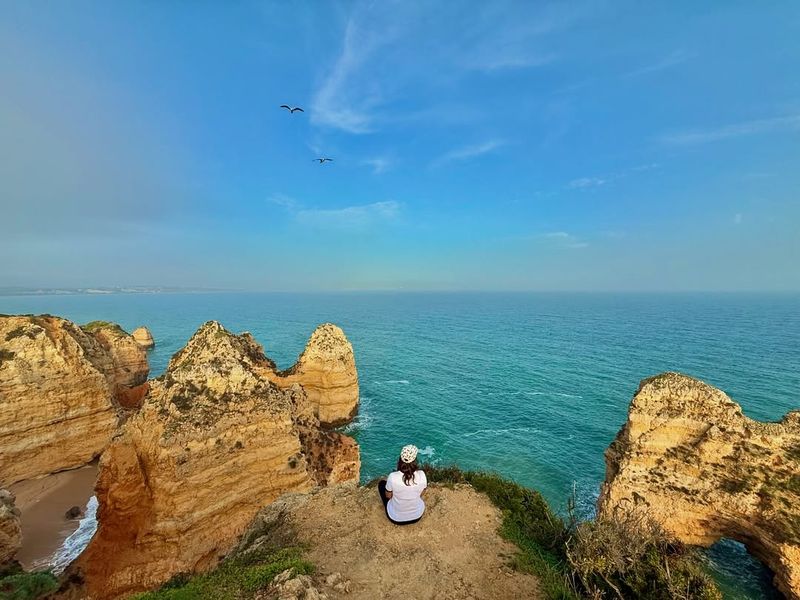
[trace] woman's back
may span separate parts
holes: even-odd
[[[409,521],[419,519],[425,510],[425,505],[421,495],[427,486],[427,479],[425,473],[421,470],[415,470],[413,479],[406,484],[403,479],[403,473],[399,471],[394,471],[389,474],[386,483],[386,490],[392,493],[387,506],[388,516],[395,521]]]

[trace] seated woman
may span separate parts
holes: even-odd
[[[425,505],[421,497],[427,486],[427,481],[425,473],[419,469],[416,461],[418,450],[414,445],[406,445],[402,450],[397,463],[397,470],[390,473],[387,479],[379,481],[378,488],[387,516],[391,522],[400,525],[405,525],[415,523],[420,520],[425,509]]]

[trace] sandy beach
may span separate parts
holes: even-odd
[[[66,538],[76,530],[79,524],[79,519],[67,520],[64,515],[72,506],[78,506],[84,512],[88,500],[92,495],[98,469],[96,462],[84,467],[56,473],[40,479],[25,481],[10,487],[16,498],[16,506],[20,509],[23,543],[16,559],[27,569],[46,567],[50,559]]]

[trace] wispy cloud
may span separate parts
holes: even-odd
[[[382,201],[369,204],[349,206],[335,209],[302,209],[296,212],[295,217],[298,223],[316,228],[333,229],[362,230],[381,223],[393,220],[399,215],[401,204],[395,201]]]
[[[585,5],[533,5],[509,11],[508,7],[487,3],[467,13],[446,4],[422,6],[411,2],[354,3],[343,31],[341,44],[331,63],[322,65],[325,71],[319,80],[310,105],[310,120],[314,125],[355,134],[374,133],[390,123],[402,121],[410,110],[417,119],[421,113],[418,106],[402,103],[411,93],[429,93],[437,99],[444,81],[453,81],[476,71],[488,72],[538,67],[556,61],[548,35],[566,29],[587,12]],[[427,112],[427,118],[440,126],[448,112],[440,110]]]
[[[800,129],[800,114],[772,118],[746,121],[713,129],[696,130],[680,132],[663,135],[658,139],[663,143],[674,145],[693,145],[746,136],[776,132],[796,131]]]
[[[582,189],[595,187],[599,187],[606,184],[609,181],[606,179],[594,177],[583,177],[572,180],[566,185],[570,189]]]
[[[463,161],[475,158],[493,152],[507,143],[503,140],[489,140],[479,144],[463,146],[452,150],[442,155],[431,164],[434,166],[439,166],[451,162]]]
[[[555,231],[540,234],[536,236],[537,240],[548,242],[557,245],[561,247],[578,249],[588,247],[589,243],[581,239],[574,235],[564,231]]]
[[[661,166],[657,163],[648,163],[622,169],[623,170],[599,176],[589,177],[582,177],[571,180],[566,185],[567,189],[584,190],[594,189],[624,178],[634,173],[639,173],[659,168]]]
[[[652,63],[643,66],[623,74],[622,78],[632,78],[657,72],[677,66],[689,60],[693,55],[683,50],[677,50],[666,56]]]
[[[361,164],[367,166],[371,167],[373,174],[380,174],[386,171],[391,168],[393,161],[385,157],[375,157],[371,158],[368,158],[361,161]]]
[[[733,222],[735,225],[739,225],[743,222],[743,217],[742,213],[735,213],[733,218]]]
[[[287,195],[280,193],[276,193],[266,199],[271,203],[282,207],[288,210],[294,210],[299,207],[297,201]]]

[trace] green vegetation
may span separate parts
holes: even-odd
[[[237,555],[224,560],[216,569],[207,573],[193,576],[182,574],[176,576],[158,590],[133,596],[133,600],[194,600],[202,598],[212,598],[216,600],[241,600],[254,597],[255,593],[269,585],[276,575],[290,568],[296,574],[309,574],[313,572],[313,566],[302,559],[302,549],[294,547],[277,550],[256,550]]]
[[[109,328],[123,334],[127,335],[120,325],[110,322],[97,320],[99,321],[93,321],[79,327],[87,333],[92,333],[105,328]]]
[[[712,579],[702,568],[693,550],[669,539],[657,525],[640,515],[619,515],[594,521],[578,522],[574,515],[574,502],[570,502],[566,521],[554,513],[540,494],[492,473],[466,472],[454,467],[426,467],[425,471],[429,481],[446,485],[466,483],[483,493],[502,511],[503,521],[500,534],[518,546],[519,551],[510,566],[539,577],[541,590],[547,598],[554,600],[602,599],[695,600],[720,600],[722,596]]]
[[[0,566],[0,600],[35,600],[55,591],[59,585],[56,578],[51,572],[24,572],[18,563],[14,562],[4,566]]]

